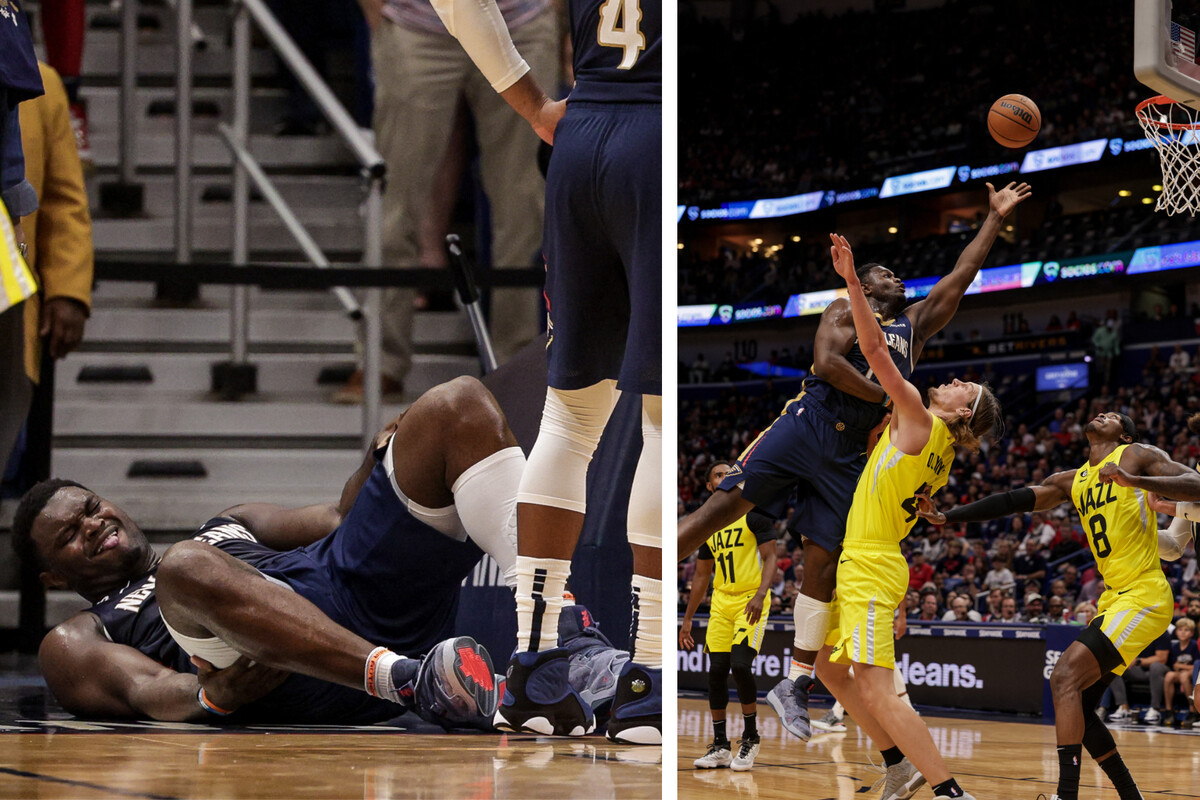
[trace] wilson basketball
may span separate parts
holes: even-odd
[[[1036,137],[1040,129],[1041,121],[1040,111],[1035,103],[1027,97],[1019,94],[1008,94],[995,101],[988,114],[988,129],[995,140],[1003,146],[1014,149],[1026,146]]]

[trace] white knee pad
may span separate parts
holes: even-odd
[[[627,521],[628,539],[630,544],[662,549],[662,427],[661,420],[662,396],[644,395],[643,400],[642,417],[643,447],[638,462],[631,490]]]
[[[832,603],[822,602],[802,594],[797,594],[794,604],[794,621],[795,625],[794,646],[797,650],[820,651],[827,633],[832,610]]]
[[[606,380],[580,390],[563,390],[548,388],[539,433],[520,483],[517,502],[548,506],[584,514],[586,507],[586,471],[620,394],[614,380]]]

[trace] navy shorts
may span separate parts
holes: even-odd
[[[743,452],[718,488],[728,491],[741,484],[743,497],[777,518],[784,514],[793,489],[797,495],[797,505],[788,526],[793,533],[813,541],[831,553],[840,547],[845,536],[845,526],[859,477],[866,464],[867,431],[852,429],[840,422],[818,401],[802,396],[788,404],[783,413]]]
[[[580,389],[607,379],[617,379],[620,390],[661,396],[662,312],[662,195],[661,148],[662,110],[659,104],[569,103],[564,118],[559,122],[547,176],[544,248],[547,272],[549,386],[562,390]]]
[[[313,544],[287,553],[260,568],[263,573],[285,581],[332,619],[375,645],[385,646],[398,653],[412,656],[426,653],[434,644],[452,635],[459,599],[460,585],[481,559],[483,551],[471,541],[459,542],[413,518],[393,488],[383,464],[377,464],[339,528]]]

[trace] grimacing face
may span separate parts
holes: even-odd
[[[119,585],[137,572],[151,551],[149,543],[141,530],[123,510],[92,492],[78,487],[64,487],[53,495],[33,523],[31,536],[44,565],[43,582],[52,588],[69,588],[85,595],[99,588]]]

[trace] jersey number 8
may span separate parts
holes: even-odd
[[[1106,558],[1111,552],[1111,546],[1106,534],[1106,521],[1102,514],[1095,514],[1089,520],[1089,526],[1091,529],[1094,553],[1097,558]]]
[[[623,56],[618,68],[627,70],[633,67],[641,51],[646,45],[645,37],[639,30],[642,13],[638,0],[607,0],[600,8],[600,18],[597,36],[597,42],[601,45],[623,49]]]

